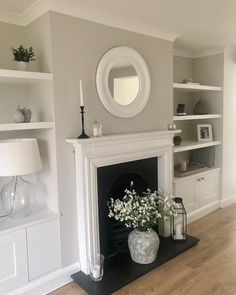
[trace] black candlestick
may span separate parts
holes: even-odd
[[[84,110],[85,106],[80,106],[81,111],[80,114],[81,112],[82,127],[82,132],[80,136],[78,138],[80,139],[89,138],[89,136],[85,134],[84,127],[84,115],[85,111]]]

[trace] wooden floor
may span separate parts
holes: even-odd
[[[199,244],[186,252],[180,255],[116,292],[115,295],[209,295],[236,295],[236,204],[219,210],[197,221],[189,226],[189,234],[200,238]],[[83,295],[88,294],[75,284],[71,283],[62,288],[50,293],[50,295]]]

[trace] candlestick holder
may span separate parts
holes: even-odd
[[[78,139],[82,139],[89,138],[88,134],[87,136],[84,130],[84,116],[85,110],[84,112],[85,106],[80,106],[81,112],[80,111],[81,115],[82,127],[82,132],[78,138]]]

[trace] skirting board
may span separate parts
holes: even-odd
[[[212,203],[189,214],[188,215],[188,223],[191,223],[201,218],[218,209],[221,208],[221,203],[220,201],[216,201]]]
[[[216,201],[208,205],[193,212],[189,214],[188,215],[188,224],[189,224],[203,217],[216,210],[220,208],[224,208],[231,205],[236,204],[236,196],[231,196],[231,197],[220,199],[222,200]]]
[[[79,271],[80,267],[79,263],[77,263],[67,267],[49,274],[42,277],[43,278],[36,279],[32,281],[25,286],[8,294],[9,295],[45,295],[71,282],[72,281],[71,276],[74,273]]]
[[[222,198],[221,201],[221,208],[224,208],[230,205],[236,204],[236,196],[230,196],[232,197]]]

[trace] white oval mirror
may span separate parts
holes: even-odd
[[[136,50],[126,47],[118,47],[110,50],[102,57],[97,69],[96,81],[98,94],[103,105],[109,112],[118,117],[127,118],[135,116],[141,112],[145,106],[148,100],[150,92],[150,77],[148,68],[142,56]]]

